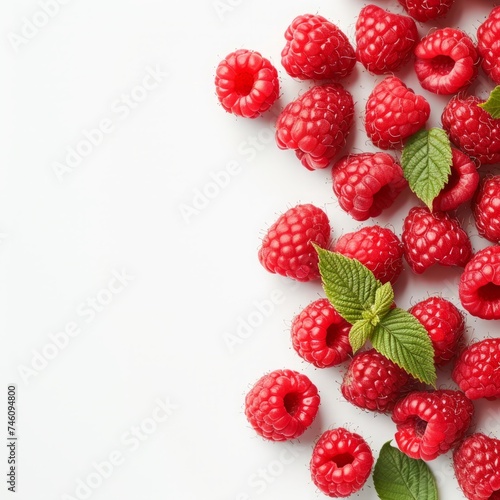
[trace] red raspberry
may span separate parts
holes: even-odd
[[[471,344],[462,351],[455,364],[452,374],[452,378],[469,399],[474,400],[481,398],[494,399],[500,397],[500,338],[488,338]]]
[[[453,303],[441,297],[433,296],[419,302],[410,308],[409,312],[419,320],[426,330],[432,342],[435,354],[434,359],[436,366],[442,366],[449,362],[455,355],[459,345],[463,338],[465,323],[463,314]]]
[[[454,0],[398,0],[408,13],[411,16],[419,22],[424,22],[445,16],[453,5]]]
[[[498,62],[500,59],[500,5],[491,11],[488,17],[479,27],[477,31],[478,45],[478,50],[482,58],[482,67],[484,71],[496,84],[500,84],[500,66]]]
[[[471,157],[476,159],[480,164],[491,164],[500,162],[500,119],[495,119],[486,111],[478,106],[483,100],[475,96],[466,97],[459,95],[451,98],[445,107],[441,119],[443,127],[448,133],[452,142],[460,149]]]
[[[364,439],[358,434],[341,427],[324,432],[316,442],[310,463],[310,471],[313,482],[320,491],[331,497],[346,497],[360,490],[364,485],[370,475],[374,460],[372,451]]]
[[[341,84],[336,83],[314,86],[285,107],[279,116],[276,123],[276,139],[279,149],[292,149],[305,167],[310,170],[325,168],[330,165],[331,161],[344,147],[354,119],[354,104],[352,96]]]
[[[496,243],[500,243],[500,175],[495,175],[483,179],[473,199],[472,208],[474,218],[476,226],[480,235],[492,242]]]
[[[468,500],[492,500],[500,498],[500,440],[481,433],[473,433],[464,439],[457,448],[453,451],[453,466],[458,483]]]
[[[375,412],[388,413],[392,411],[396,402],[416,387],[416,381],[405,371],[373,348],[366,351],[357,353],[352,359],[344,376],[341,386],[341,391],[346,400],[358,407]]]
[[[292,370],[285,369],[272,371],[259,379],[245,397],[245,413],[248,420],[257,433],[266,439],[274,441],[283,441],[296,438],[303,434],[315,419],[319,406],[320,398],[316,387],[307,376]]]
[[[320,276],[318,268],[318,255],[311,243],[315,243],[321,247],[328,247],[331,229],[328,217],[324,211],[311,204],[303,204],[289,209],[272,224],[264,238],[258,253],[259,262],[270,272],[289,277],[302,282],[318,279]]]
[[[323,298],[311,303],[300,312],[293,320],[291,330],[292,343],[295,350],[303,359],[319,368],[323,368],[338,365],[346,360],[352,352],[349,340],[349,332],[352,325],[342,318],[327,299]]]
[[[450,95],[466,89],[477,76],[480,62],[480,56],[473,41],[465,32],[452,28],[441,28],[424,37],[415,48],[415,71],[422,87],[432,93]]]
[[[360,12],[356,24],[356,54],[358,59],[368,71],[374,74],[382,74],[396,71],[409,61],[419,37],[415,21],[410,17],[392,13],[375,5],[371,4],[364,7]]]
[[[381,152],[376,153],[364,153],[347,155],[339,159],[332,168],[333,190],[338,199],[341,208],[351,215],[356,220],[361,221],[380,215],[382,211],[390,206],[401,192],[407,186],[407,182],[403,175],[402,168],[391,155]]]
[[[281,61],[284,68],[290,76],[303,80],[307,79],[320,80],[344,78],[351,73],[356,62],[355,51],[347,37],[339,28],[320,15],[305,14],[295,18],[285,32],[286,44],[281,54]]]
[[[422,273],[432,265],[437,264],[444,266],[458,266],[463,267],[470,260],[472,253],[472,247],[467,233],[462,229],[458,220],[443,212],[431,213],[427,207],[413,207],[404,220],[403,226],[402,239],[404,251],[404,256],[413,271],[418,274]]]
[[[398,149],[402,147],[404,140],[420,130],[426,123],[430,115],[430,105],[424,97],[416,94],[410,89],[397,77],[389,76],[375,86],[367,101],[365,111],[365,126],[366,132],[373,144],[381,149]]]
[[[365,227],[353,232],[346,233],[340,237],[335,245],[334,250],[348,257],[356,259],[372,271],[376,278],[383,283],[389,282],[394,285],[403,269],[403,248],[402,243],[392,230],[376,225]]]
[[[452,147],[452,158],[451,173],[446,184],[439,194],[433,201],[433,211],[450,211],[454,210],[464,203],[472,198],[478,186],[480,177],[475,163],[470,157],[461,151]]]
[[[264,58],[259,52],[244,49],[240,49],[227,55],[225,59],[220,62],[216,70],[215,84],[217,97],[226,111],[242,117],[256,118],[269,109],[279,96],[279,82],[277,70],[268,59]]]
[[[442,389],[433,391],[418,391],[412,392],[397,402],[392,414],[392,420],[396,423],[397,429],[395,439],[400,450],[412,458],[430,461],[447,452],[455,446],[462,439],[470,425],[474,410],[473,403],[460,391]]]
[[[467,264],[460,278],[459,287],[459,296],[462,306],[472,315],[484,319],[500,319],[500,246],[490,246],[476,252]]]

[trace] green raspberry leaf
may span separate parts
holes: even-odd
[[[376,290],[375,301],[374,307],[377,317],[382,318],[389,311],[394,301],[394,293],[391,283],[386,283]]]
[[[349,341],[352,349],[354,353],[360,349],[366,342],[371,336],[375,328],[370,319],[364,319],[358,321],[353,324],[349,332]]]
[[[401,164],[403,172],[411,190],[432,210],[432,202],[446,184],[451,173],[452,157],[451,143],[445,131],[438,128],[432,128],[428,130],[422,130],[411,136],[407,141],[402,151]]]
[[[363,313],[370,310],[375,303],[376,291],[381,284],[369,269],[358,261],[334,252],[315,246],[319,256],[319,266],[323,287],[327,297],[340,315],[347,321],[352,324],[365,318]]]
[[[494,88],[491,92],[487,100],[483,103],[477,105],[482,108],[492,116],[492,118],[496,119],[500,118],[500,85]]]
[[[438,493],[436,481],[429,466],[422,460],[412,459],[398,449],[392,446],[387,442],[382,447],[378,458],[374,468],[373,477],[374,485],[379,498],[383,500],[438,500]]]
[[[435,386],[437,376],[434,361],[434,349],[427,331],[417,319],[410,313],[399,308],[393,308],[386,314],[375,328],[371,337],[372,344],[375,349],[420,381]]]

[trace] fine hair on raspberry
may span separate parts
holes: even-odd
[[[386,209],[390,207],[399,195],[408,185],[401,167],[394,157],[385,152],[349,154],[336,161],[332,169],[333,190],[339,202],[340,207],[358,221],[363,221],[379,215]]]
[[[343,427],[326,430],[316,442],[310,463],[310,470],[312,479],[317,488],[323,493],[331,497],[347,497],[360,490],[365,484],[371,472],[374,461],[372,450],[362,436]]]
[[[289,209],[279,217],[270,227],[264,237],[258,252],[258,258],[262,266],[269,272],[288,277],[295,280],[303,282],[319,279],[320,275],[318,267],[318,255],[312,244],[314,243],[323,248],[329,247],[331,229],[328,216],[322,209],[311,204],[300,204]]]
[[[482,249],[473,255],[466,265],[463,272],[460,277],[459,286],[459,296],[462,306],[472,315],[486,320],[500,319],[500,246],[496,245],[492,245]]]
[[[347,360],[352,351],[349,341],[349,333],[352,325],[345,320],[340,315],[325,297],[314,301],[305,307],[293,320],[291,330],[292,344],[296,352],[306,361],[319,368],[324,368],[337,365]]]
[[[290,369],[279,369],[262,376],[254,385],[247,394],[245,400],[245,414],[249,422],[256,432],[264,438],[273,441],[283,441],[298,438],[310,426],[316,417],[320,402],[320,398],[317,388],[306,375]]]
[[[447,452],[457,445],[464,436],[470,426],[474,412],[474,405],[463,392],[449,389],[412,392],[396,403],[392,415],[392,419],[397,427],[395,438],[400,450],[412,458],[430,461]]]
[[[355,52],[348,38],[340,28],[321,15],[313,14],[298,15],[288,27],[285,33],[286,43],[281,54],[282,65],[290,76],[303,80],[320,80],[341,79],[347,77],[352,71],[356,62]]]
[[[288,149],[293,150],[303,166],[309,170],[323,169],[330,166],[335,156],[339,154],[345,146],[354,121],[354,103],[351,93],[344,88],[339,82],[320,85],[315,85],[291,102],[287,104],[278,117],[276,123],[276,142],[279,148],[284,150]]]
[[[420,40],[415,49],[415,71],[422,87],[427,90],[437,94],[452,95],[465,90],[477,77],[481,58],[473,41],[465,32],[452,28],[441,28],[431,33]]]

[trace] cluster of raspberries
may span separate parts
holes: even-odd
[[[477,42],[466,32],[453,28],[436,29],[421,38],[416,25],[447,15],[455,0],[398,0],[408,15],[396,14],[375,5],[366,5],[359,13],[355,26],[355,46],[339,28],[318,13],[297,16],[287,28],[281,58],[283,69],[293,78],[312,82],[312,86],[283,108],[276,121],[276,144],[281,149],[292,149],[302,165],[310,170],[331,168],[334,193],[341,208],[359,222],[379,216],[408,186],[397,158],[390,151],[400,152],[408,138],[425,127],[431,113],[428,101],[408,87],[394,73],[411,62],[421,87],[432,93],[451,96],[440,118],[452,144],[452,165],[448,182],[433,202],[432,209],[415,205],[404,218],[401,236],[377,223],[343,235],[332,244],[330,219],[322,209],[308,203],[289,208],[267,230],[257,256],[265,270],[302,282],[320,279],[318,257],[312,243],[358,260],[373,272],[379,282],[395,284],[404,267],[403,258],[416,275],[435,265],[463,267],[459,285],[459,299],[465,312],[486,320],[500,320],[500,175],[480,175],[480,166],[500,163],[500,122],[478,105],[485,101],[466,92],[481,70],[495,84],[500,84],[500,6],[493,8],[476,33]],[[451,375],[459,389],[429,389],[372,348],[353,353],[348,339],[351,326],[324,297],[311,303],[292,320],[291,337],[293,348],[301,358],[319,369],[349,363],[339,391],[347,401],[368,411],[389,414],[396,426],[395,440],[400,450],[411,457],[430,461],[451,450],[456,478],[466,498],[474,500],[500,498],[500,439],[470,430],[475,407],[472,400],[500,398],[500,338],[488,338],[465,345],[465,313],[441,296],[431,296],[408,309],[427,330],[435,351],[434,363],[439,367],[452,363]],[[280,441],[299,438],[315,419],[321,399],[314,383],[304,374],[286,369],[270,372],[258,380],[245,397],[245,415],[256,432],[267,440]],[[277,68],[257,51],[240,49],[228,55],[216,68],[215,84],[217,96],[224,110],[242,117],[257,118],[270,109],[281,94]],[[373,453],[363,437],[342,427],[324,431],[314,446],[310,466],[312,482],[329,497],[346,497],[362,488],[372,471]],[[381,151],[342,155],[354,122],[354,97],[340,82],[351,73],[358,62],[371,74],[384,76],[367,97],[363,126],[370,141]],[[487,247],[474,253],[468,234],[462,227],[454,211],[469,203],[478,233],[488,241]]]

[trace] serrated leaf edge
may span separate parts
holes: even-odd
[[[401,159],[401,166],[405,177],[412,192],[432,210],[432,205],[435,198],[446,184],[451,173],[452,155],[451,144],[449,138],[444,130],[436,127],[426,130],[420,130],[408,139],[403,149]],[[445,175],[438,175],[444,179],[433,180],[431,176],[427,175],[428,181],[423,184],[427,187],[423,191],[417,187],[418,181],[423,175],[417,175],[416,183],[409,171],[412,167],[424,161],[425,155],[429,157],[427,165],[431,162],[435,165],[435,170],[440,173],[440,167],[429,153],[429,149],[433,148],[443,154],[442,149],[437,147],[436,143],[442,145],[446,150],[444,153],[444,159],[448,164]],[[418,148],[417,152],[411,150],[412,146]],[[420,169],[420,173],[424,170],[429,170],[428,165],[424,169]],[[419,141],[422,145],[418,146]]]
[[[389,466],[398,471],[400,476],[411,496],[411,500],[421,500],[422,493],[427,493],[426,500],[430,497],[427,496],[432,489],[433,496],[430,500],[438,500],[438,493],[436,481],[431,469],[424,461],[411,458],[406,455],[397,448],[391,445],[391,440],[383,445],[380,451],[379,456],[375,464],[373,472],[373,479],[376,492],[378,497],[382,500],[410,500],[410,496],[402,497],[396,492],[389,497],[381,492],[378,477],[381,470],[386,470],[388,466],[387,463],[382,463],[381,458],[385,461],[390,460]],[[424,473],[429,481],[424,484],[426,492],[422,492],[419,487],[419,491],[414,493],[407,484],[406,478],[402,474],[403,467],[399,466],[404,463],[405,467],[411,467],[411,464],[414,464],[420,474]]]

